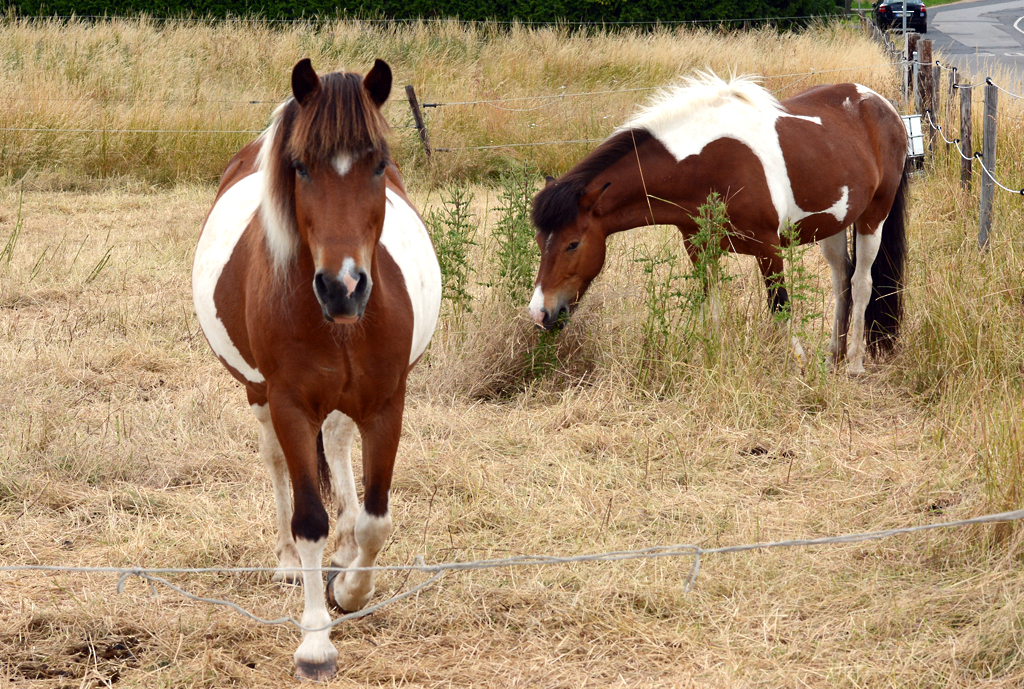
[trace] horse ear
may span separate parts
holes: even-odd
[[[546,181],[545,188],[549,187],[554,184],[555,184],[556,180],[555,178],[549,175],[545,177]]]
[[[373,67],[366,75],[363,80],[363,86],[366,90],[375,104],[380,108],[388,98],[392,87],[392,72],[388,64],[384,60],[376,59]]]
[[[594,210],[595,214],[599,214],[595,207],[603,196],[612,183],[608,182],[598,189],[592,190],[581,197],[578,204],[581,211],[586,212]]]
[[[292,86],[293,94],[297,102],[301,105],[305,105],[310,99],[315,94],[320,90],[321,86],[319,77],[311,65],[310,58],[304,58],[297,63],[293,69],[292,76]]]

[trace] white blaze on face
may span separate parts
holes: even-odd
[[[333,163],[336,171],[342,177],[346,175],[351,169],[355,161],[354,157],[348,153],[339,153],[336,157]]]
[[[537,284],[528,308],[531,317],[536,323],[541,324],[543,323],[544,314],[542,310],[544,306],[545,300],[543,292],[540,286]]]

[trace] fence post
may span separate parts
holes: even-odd
[[[914,102],[914,96],[916,71],[917,50],[919,35],[915,33],[905,36],[906,51],[904,58],[907,62],[905,63],[904,80],[904,91],[907,101],[908,106]]]
[[[992,214],[995,185],[994,181],[990,175],[994,176],[996,169],[996,124],[998,89],[991,79],[987,77],[985,89],[985,104],[983,122],[982,165],[988,170],[989,174],[982,170],[979,221],[979,247],[983,249],[987,248],[989,232],[992,222]]]
[[[931,118],[936,126],[941,126],[944,121],[940,114],[942,109],[941,88],[941,68],[938,63],[933,63],[931,69],[931,98],[932,102],[931,113]],[[934,159],[934,150],[936,143],[936,129],[929,127],[931,133],[930,146],[930,151]]]
[[[932,49],[932,41],[924,39],[917,42],[917,59],[915,63],[915,70],[917,98],[919,105],[919,112],[923,114],[932,111],[933,96]]]
[[[412,114],[422,142],[428,160],[432,154],[428,135],[413,85],[410,84],[405,87]]]
[[[960,106],[960,151],[962,155],[961,162],[961,187],[969,191],[971,184],[973,155],[972,138],[972,91],[969,83],[959,84]]]
[[[954,99],[956,92],[957,71],[955,67],[947,68],[949,74],[946,92],[944,119],[947,131],[947,135],[952,135],[951,123],[953,119]],[[949,150],[950,144],[946,144],[946,150]]]

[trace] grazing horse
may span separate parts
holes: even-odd
[[[366,76],[338,72],[319,77],[305,58],[292,70],[292,97],[278,107],[267,130],[230,160],[197,246],[192,275],[194,303],[200,325],[214,353],[244,388],[259,425],[259,450],[272,479],[277,515],[279,564],[273,580],[301,583],[304,589],[303,626],[317,628],[330,623],[321,568],[331,522],[320,493],[330,491],[337,509],[337,547],[330,560],[335,567],[372,567],[390,532],[389,493],[402,424],[407,376],[431,340],[440,308],[441,274],[431,241],[387,153],[387,125],[379,110],[391,92],[392,70],[380,59]],[[307,632],[294,655],[297,677],[321,681],[335,675],[338,655],[327,630]],[[328,580],[326,595],[343,612],[362,609],[374,593],[373,571],[350,571]],[[358,429],[362,439],[364,503],[360,510],[349,453]]]
[[[697,231],[698,208],[716,191],[724,200],[731,226],[721,248],[755,256],[767,286],[770,308],[780,310],[789,299],[782,281],[781,234],[788,223],[796,226],[800,244],[817,242],[830,266],[836,309],[830,351],[835,362],[846,352],[850,374],[863,373],[865,333],[872,352],[892,350],[902,315],[902,283],[906,251],[905,204],[907,135],[899,114],[888,101],[867,87],[852,83],[817,86],[781,103],[748,76],[726,82],[712,75],[702,75],[663,93],[557,181],[551,177],[535,198],[532,213],[542,258],[529,311],[535,322],[546,330],[564,321],[603,266],[609,234],[651,224],[677,225],[692,260],[696,253],[687,239]],[[856,227],[854,259],[848,257],[846,227]]]

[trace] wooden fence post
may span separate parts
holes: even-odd
[[[971,184],[973,155],[972,136],[972,90],[969,83],[959,84],[960,106],[960,151],[962,155],[961,162],[961,187],[966,190],[970,190]]]
[[[915,63],[915,72],[916,82],[915,86],[918,105],[918,112],[922,114],[932,111],[933,86],[932,63],[932,42],[928,40],[918,40],[917,45],[917,59]],[[931,127],[927,127],[930,132]]]
[[[989,233],[991,227],[995,182],[990,175],[994,176],[996,169],[996,124],[998,89],[991,79],[987,77],[985,89],[985,104],[983,124],[982,165],[989,171],[982,170],[982,177],[979,219],[979,233],[978,242],[981,249],[987,248]]]
[[[914,33],[905,36],[906,51],[904,58],[907,62],[905,65],[904,84],[904,92],[907,100],[908,106],[913,102],[915,86],[914,81],[916,65],[917,51],[917,47],[919,38],[918,34]]]
[[[931,68],[932,75],[931,84],[931,98],[932,102],[931,113],[931,120],[937,126],[941,126],[944,121],[941,115],[942,106],[941,91],[941,68],[938,63],[934,63]],[[929,128],[931,132],[930,149],[931,154],[934,158],[934,151],[936,139],[936,130],[930,127]]]
[[[421,140],[428,160],[432,154],[428,135],[413,85],[409,84],[405,88],[415,123],[420,135]]]

